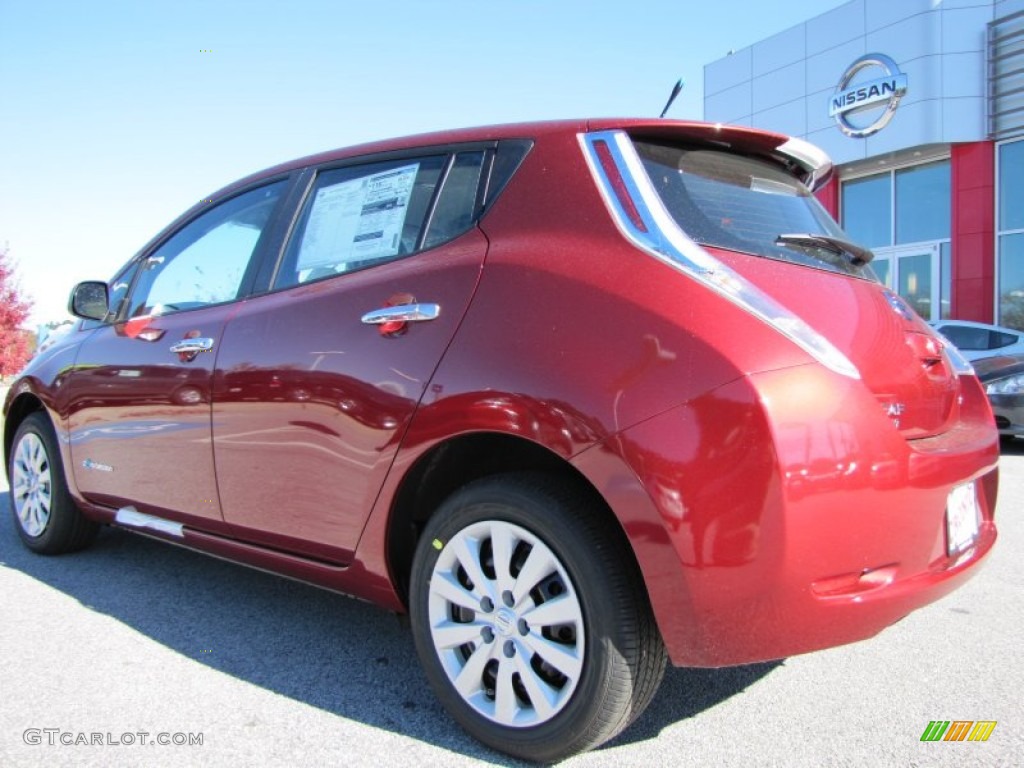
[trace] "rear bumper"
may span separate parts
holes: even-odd
[[[909,442],[898,434],[874,399],[859,382],[844,380],[814,365],[747,377],[625,432],[618,446],[657,510],[664,536],[625,525],[644,572],[655,613],[673,663],[691,666],[723,666],[779,658],[869,638],[914,610],[951,592],[971,577],[992,547],[997,535],[993,518],[998,486],[998,441],[986,400],[975,379],[965,380],[960,424],[942,437]],[[980,511],[979,532],[971,545],[951,558],[946,551],[946,503],[952,488],[975,480]],[[666,545],[672,548],[671,568],[663,557],[655,574],[647,567]]]

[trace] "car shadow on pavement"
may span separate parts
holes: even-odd
[[[662,730],[674,724],[695,716],[735,695],[739,694],[783,664],[782,660],[769,662],[717,669],[675,668],[669,665],[662,684],[646,712],[624,732],[606,744],[606,748],[622,746],[657,738]]]
[[[456,727],[431,692],[418,664],[411,636],[404,620],[369,604],[113,528],[104,528],[90,549],[62,557],[38,556],[26,550],[18,539],[9,511],[9,492],[0,492],[0,565],[18,571],[77,600],[82,605],[113,618],[170,649],[241,680],[348,719],[404,735],[478,759],[511,766],[519,764],[486,749]],[[654,738],[666,727],[697,714],[742,691],[770,672],[778,664],[761,664],[723,670],[670,670],[646,714],[608,746],[628,744]]]

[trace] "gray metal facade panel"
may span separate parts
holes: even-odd
[[[805,37],[805,28],[803,24],[790,28],[757,43],[752,46],[752,70],[755,76],[766,74],[787,66],[802,62],[806,58]]]
[[[923,144],[984,140],[988,135],[985,104],[987,89],[985,27],[997,9],[1022,0],[886,0],[852,0],[836,8],[706,66],[705,119],[722,122],[749,118],[754,126],[779,130],[782,124],[794,128],[804,125],[803,132],[794,134],[822,144],[838,163]],[[850,64],[866,53],[888,54],[908,78],[908,88],[891,122],[868,140],[844,136],[828,113],[830,98]],[[797,92],[800,79],[795,64],[785,64],[802,38],[805,55],[797,64],[803,64],[803,94]],[[854,78],[854,83],[879,76],[877,68],[865,70]],[[747,96],[742,84],[749,83],[750,110],[742,110],[739,101]],[[783,119],[781,110],[791,109],[795,113]],[[770,119],[773,125],[761,125],[758,118]],[[788,54],[783,50],[785,40],[791,44]],[[720,95],[728,83],[729,95]]]
[[[799,61],[792,64],[753,78],[751,110],[755,113],[771,109],[804,98],[807,91],[804,62]]]
[[[705,66],[704,71],[704,92],[706,97],[734,87],[750,80],[752,76],[751,59],[751,48],[745,48]]]
[[[808,57],[826,51],[853,40],[862,39],[865,33],[865,15],[864,0],[854,0],[809,20],[802,25],[806,30],[806,47]]]
[[[988,92],[989,96],[988,129],[993,138],[1003,139],[1024,135],[1024,9],[999,18],[988,24]]]

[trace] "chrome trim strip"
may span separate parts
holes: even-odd
[[[685,234],[665,207],[653,186],[628,135],[620,130],[578,134],[578,140],[597,187],[620,231],[634,245],[671,267],[704,285],[774,328],[832,371],[853,379],[860,379],[859,371],[839,349],[795,314],[766,294],[744,277],[713,257],[709,252]],[[603,141],[609,150],[632,200],[648,231],[643,232],[633,226],[618,200],[610,182],[603,170],[594,143]]]
[[[144,528],[152,530],[179,538],[183,538],[183,525],[175,522],[140,512],[132,506],[126,506],[117,510],[114,520],[115,524],[136,528]]]

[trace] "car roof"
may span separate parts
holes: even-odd
[[[716,123],[648,118],[610,118],[606,117],[511,123],[447,130],[404,136],[339,148],[294,159],[248,175],[203,198],[181,214],[136,253],[136,258],[214,201],[231,196],[249,187],[313,166],[419,148],[437,148],[453,145],[492,142],[503,140],[540,140],[548,136],[600,131],[623,130],[637,138],[706,142],[725,149],[770,159],[787,168],[815,189],[830,177],[833,167],[828,155],[807,142],[783,134],[746,127]]]
[[[782,145],[798,141],[782,134],[745,127],[702,122],[644,118],[596,118],[501,124],[441,131],[404,136],[339,148],[294,159],[249,175],[227,186],[210,197],[219,198],[263,179],[288,173],[309,166],[340,161],[355,157],[407,150],[416,148],[513,139],[541,139],[549,135],[610,130],[624,130],[635,136],[653,139],[687,139],[712,142],[740,151],[785,159],[792,159],[777,151]]]

